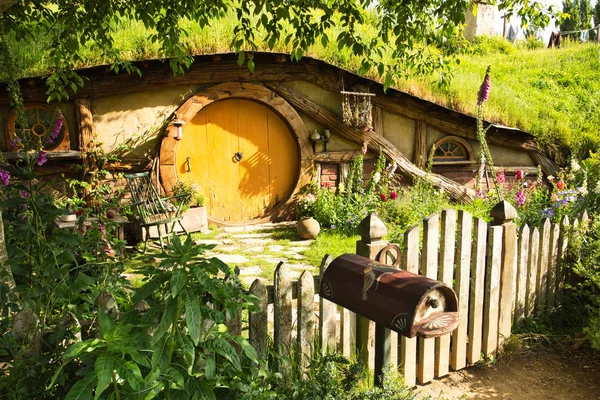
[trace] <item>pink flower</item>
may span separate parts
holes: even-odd
[[[557,189],[562,190],[564,189],[565,185],[563,181],[561,180],[556,183],[556,185]]]
[[[395,191],[391,191],[393,192],[390,192],[390,197],[393,201],[394,200],[397,198],[397,193]]]
[[[381,193],[380,196],[382,202],[386,202],[387,200],[386,194],[385,193]]]
[[[517,170],[516,174],[516,178],[519,180],[522,180],[524,178],[524,174],[523,170]]]
[[[3,186],[7,186],[9,184],[10,178],[10,174],[9,172],[4,170],[0,170],[0,182]]]
[[[329,182],[323,182],[322,185],[324,188],[329,188]]]
[[[499,183],[503,183],[507,180],[506,179],[504,171],[502,171],[497,174],[497,179]]]
[[[40,151],[38,154],[37,160],[36,162],[38,166],[40,166],[47,162],[47,156],[46,158],[47,152],[43,151]]]
[[[52,133],[51,132],[50,137],[54,140],[57,138],[63,125],[64,121],[62,113],[59,110],[57,117]]]
[[[17,150],[23,147],[21,138],[17,136],[14,136],[13,139],[10,140],[9,143],[12,149]]]
[[[367,153],[368,147],[368,143],[365,141],[362,146],[361,151],[363,155]]]
[[[517,207],[519,207],[523,205],[526,201],[527,197],[524,191],[518,191],[515,197]]]
[[[491,70],[491,66],[488,66],[486,72],[484,79],[484,80],[481,85],[478,92],[478,98],[477,105],[480,106],[486,101],[487,101],[489,94],[491,86],[491,75],[490,77]]]

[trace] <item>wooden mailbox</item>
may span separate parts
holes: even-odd
[[[441,336],[454,330],[458,325],[457,297],[453,289],[441,282],[391,267],[358,255],[345,254],[332,261],[323,275],[319,295],[324,298],[357,313],[407,337],[411,338],[417,335],[426,338]]]

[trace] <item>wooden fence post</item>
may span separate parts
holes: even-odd
[[[431,279],[437,279],[439,235],[439,214],[433,214],[425,219],[423,223],[423,243],[421,269],[421,275]],[[434,378],[435,350],[435,338],[424,339],[419,337],[419,362],[417,372],[417,378],[420,383],[425,383],[429,382]]]
[[[266,360],[267,352],[267,340],[268,334],[267,330],[268,312],[268,296],[267,289],[263,283],[257,278],[252,284],[250,288],[250,293],[259,299],[258,305],[259,311],[250,313],[249,318],[249,340],[251,344],[256,350],[260,360]]]
[[[292,285],[289,265],[282,262],[277,266],[274,275],[274,345],[275,349],[280,355],[284,356],[291,351],[292,327]],[[289,383],[291,379],[291,366],[287,363],[281,361],[278,365],[278,370],[282,375],[284,382]]]
[[[297,329],[298,353],[298,360],[302,368],[305,369],[313,355],[314,335],[314,300],[315,292],[313,275],[306,269],[301,275],[299,279],[298,286]]]
[[[465,367],[467,360],[467,331],[469,318],[469,293],[471,261],[472,241],[472,233],[473,219],[471,213],[464,211],[460,211],[458,216],[459,224],[458,236],[456,242],[456,259],[450,266],[452,271],[453,264],[456,264],[455,282],[454,287],[457,295],[458,301],[460,323],[458,327],[452,334],[452,349],[450,363],[451,367],[456,371]],[[452,274],[450,272],[449,281],[443,280],[452,288]],[[443,351],[439,348],[443,343],[437,342],[438,352]],[[442,263],[442,269],[446,267]],[[444,367],[438,365],[438,369]]]
[[[372,331],[375,324],[362,316],[357,316],[357,344],[361,360],[371,367],[371,362],[373,362],[373,368],[375,372],[375,384],[382,384],[383,370],[391,361],[391,346],[392,332],[388,329],[380,325],[375,326],[375,334],[373,338]],[[362,238],[356,244],[356,254],[371,259],[375,260],[382,249],[386,247],[388,243],[381,239],[387,234],[387,230],[383,222],[378,218],[376,214],[372,213],[363,219],[358,227],[358,232]]]
[[[336,319],[337,305],[330,301],[319,297],[319,343],[321,347],[321,352],[325,355],[329,351],[335,351],[336,323]],[[333,260],[332,256],[326,254],[323,258],[320,267],[320,277],[322,278],[325,271],[329,265]]]
[[[400,342],[400,362],[405,384],[409,387],[414,387],[416,383],[417,343],[417,338],[408,338],[401,335]],[[409,272],[418,274],[419,264],[419,255],[420,225],[415,225],[407,230],[404,235],[404,249],[402,263],[402,268]]]
[[[481,359],[482,339],[482,333],[484,318],[485,269],[486,263],[487,236],[488,226],[484,220],[476,219],[475,221],[472,248],[471,252],[473,259],[471,267],[471,282],[469,295],[470,299],[469,303],[468,330],[467,360],[470,365],[476,363]]]
[[[510,336],[512,327],[513,304],[517,262],[517,229],[516,224],[512,221],[517,217],[517,213],[514,207],[504,199],[491,210],[490,214],[494,219],[494,225],[499,225],[503,228],[502,239],[502,249],[500,279],[499,306],[498,337],[498,348]]]

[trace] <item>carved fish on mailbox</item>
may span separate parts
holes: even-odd
[[[427,338],[440,336],[450,332],[458,326],[457,298],[455,292],[442,282],[390,267],[361,256],[350,254],[346,254],[337,258],[328,266],[321,280],[320,296],[359,314],[403,335],[409,337],[419,336]]]

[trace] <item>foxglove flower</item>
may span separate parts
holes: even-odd
[[[386,202],[387,201],[387,197],[385,193],[381,193],[380,196],[382,202]]]
[[[516,174],[516,178],[519,180],[522,180],[524,178],[524,174],[523,170],[517,170]]]
[[[38,154],[37,160],[36,162],[38,166],[41,166],[48,161],[46,156],[48,154],[44,151],[40,151]]]
[[[63,118],[62,113],[59,112],[52,132],[50,136],[51,136],[52,140],[55,140],[58,136],[62,127],[64,122]]]
[[[390,192],[390,197],[392,200],[396,200],[397,196],[397,193],[395,191],[391,191],[393,192]]]
[[[504,171],[502,171],[497,174],[497,179],[499,183],[505,183],[506,179]]]
[[[0,182],[3,186],[7,186],[9,184],[10,178],[10,174],[9,172],[4,170],[0,170]]]
[[[515,197],[517,207],[518,207],[522,206],[525,202],[527,197],[524,191],[518,191]]]
[[[489,94],[491,86],[491,75],[490,77],[491,70],[491,66],[488,66],[486,72],[484,79],[479,89],[477,105],[480,106],[486,101],[487,101]]]

